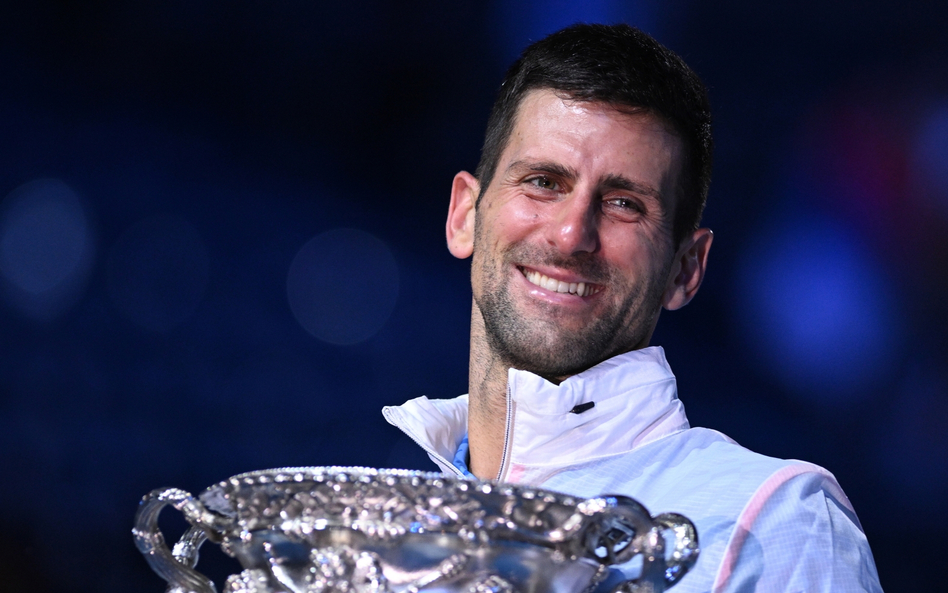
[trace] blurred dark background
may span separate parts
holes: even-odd
[[[435,468],[380,417],[379,408],[421,395],[449,398],[466,391],[469,300],[468,263],[453,260],[444,247],[443,222],[452,174],[475,167],[490,102],[505,68],[525,44],[574,21],[630,22],[682,54],[708,84],[716,120],[717,157],[706,222],[716,233],[709,277],[694,304],[663,319],[654,343],[664,345],[693,424],[718,428],[754,451],[817,462],[835,473],[862,518],[886,591],[945,590],[939,566],[948,497],[948,243],[948,4],[941,2],[714,2],[706,1],[314,2],[38,0],[3,4],[0,18],[0,583],[9,591],[163,591],[163,584],[134,549],[130,531],[138,499],[153,488],[172,485],[196,492],[234,473],[267,467],[329,464]],[[208,548],[200,566],[219,579],[234,568],[221,553]]]

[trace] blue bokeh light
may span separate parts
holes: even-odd
[[[206,247],[194,226],[186,220],[167,215],[159,215],[139,222],[126,229],[111,249],[108,265],[108,281],[109,295],[119,311],[136,325],[152,331],[163,332],[170,330],[189,317],[196,309],[203,297],[209,278],[209,258]]]
[[[383,241],[364,231],[353,229],[334,229],[314,237],[301,248],[290,265],[287,280],[287,295],[292,312],[302,327],[320,340],[337,345],[351,345],[367,340],[377,333],[388,319],[395,305],[399,291],[399,270],[391,251]]]
[[[866,249],[846,229],[823,217],[798,215],[786,217],[775,226],[768,227],[747,245],[739,263],[736,302],[741,328],[760,360],[788,390],[804,399],[829,404],[849,402],[859,398],[873,383],[889,375],[898,361],[901,327],[893,298],[883,273]]]
[[[918,181],[925,189],[928,196],[943,216],[948,218],[948,101],[931,111],[918,131],[914,141],[913,154],[914,167],[916,174],[920,177]]]
[[[61,314],[75,303],[81,295],[94,259],[94,240],[88,217],[78,196],[68,185],[58,179],[38,179],[19,186],[6,197],[0,217],[0,267],[7,301],[22,313],[39,320],[49,320]]]
[[[504,52],[501,58],[504,64],[509,64],[527,45],[571,24],[582,22],[589,23],[606,23],[627,22],[654,35],[656,24],[654,2],[647,0],[641,0],[632,2],[619,0],[589,0],[582,2],[566,0],[515,0],[507,2],[498,2],[494,5],[496,25],[502,36],[501,46]]]

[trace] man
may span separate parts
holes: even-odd
[[[699,225],[710,179],[711,144],[709,103],[701,81],[677,56],[640,31],[624,26],[581,25],[567,28],[529,47],[508,73],[492,112],[476,177],[462,171],[454,179],[446,228],[449,250],[460,259],[472,256],[473,293],[469,395],[452,400],[417,399],[383,411],[387,419],[417,441],[444,472],[541,487],[585,497],[616,493],[636,498],[652,512],[679,512],[695,522],[702,550],[695,568],[675,586],[675,591],[880,591],[871,552],[851,505],[831,474],[809,463],[774,459],[752,453],[714,430],[690,428],[662,349],[648,345],[662,309],[677,310],[693,299],[705,274],[712,233]]]

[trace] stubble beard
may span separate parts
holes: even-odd
[[[530,371],[550,380],[559,380],[583,371],[615,355],[646,345],[659,311],[664,285],[651,279],[644,279],[633,285],[624,285],[616,280],[618,276],[593,253],[566,258],[549,254],[528,246],[513,246],[497,261],[483,261],[475,247],[475,265],[482,276],[481,291],[475,290],[475,303],[483,320],[486,340],[492,354],[509,367]],[[571,271],[611,291],[627,295],[616,305],[580,329],[569,329],[567,324],[557,323],[565,313],[553,305],[535,303],[541,315],[528,316],[518,308],[511,295],[509,274],[511,262],[540,263]]]

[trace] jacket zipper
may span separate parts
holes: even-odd
[[[406,433],[413,441],[431,456],[437,459],[443,466],[449,468],[457,477],[465,477],[462,471],[460,470],[445,458],[435,451],[427,446],[410,434]]]
[[[512,424],[512,400],[510,386],[508,380],[506,395],[506,415],[504,441],[502,453],[502,459],[496,480],[500,481],[506,471],[508,460],[511,428]]]

